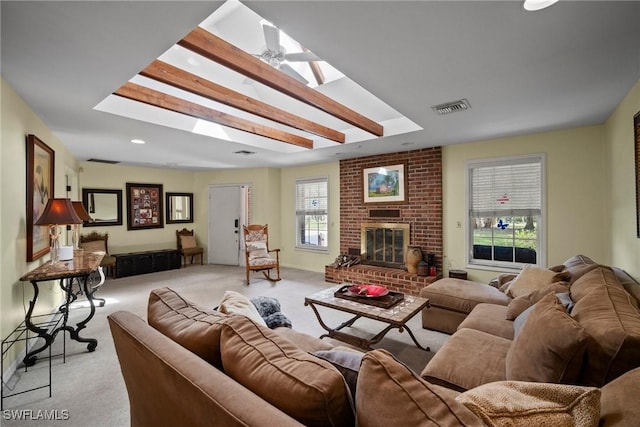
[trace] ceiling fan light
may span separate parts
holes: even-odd
[[[558,1],[559,0],[524,0],[524,2],[523,6],[525,10],[530,11],[538,11],[548,7],[552,5]]]

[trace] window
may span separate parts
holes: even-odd
[[[317,178],[319,179],[296,180],[296,247],[307,249],[327,251],[328,247],[328,178]]]
[[[544,259],[542,239],[544,235],[543,222],[544,155],[527,156],[468,162],[467,167],[468,203],[469,209],[468,228],[470,248],[468,252],[468,264],[479,266],[518,268],[525,264],[542,264]]]

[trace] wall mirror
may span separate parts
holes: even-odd
[[[186,193],[166,192],[166,223],[193,223],[193,193]]]
[[[82,201],[89,214],[93,219],[93,222],[84,223],[83,227],[109,226],[118,225],[122,225],[122,190],[116,189],[106,189],[82,188]]]

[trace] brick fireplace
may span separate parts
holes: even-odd
[[[340,253],[362,253],[362,223],[396,223],[409,225],[409,241],[405,245],[420,246],[424,254],[434,254],[438,275],[442,270],[442,152],[440,146],[418,150],[357,158],[340,161]],[[437,277],[421,277],[396,268],[384,266],[359,265],[346,268],[338,268],[330,266],[325,267],[325,280],[334,283],[344,282],[382,284],[393,290],[415,295],[426,285],[434,281]],[[363,184],[363,169],[400,164],[405,164],[406,193],[404,202],[384,203],[364,203]]]

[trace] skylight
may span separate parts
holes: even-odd
[[[335,146],[343,141],[328,136],[335,132],[343,135],[342,139],[346,144],[415,131],[421,128],[308,50],[304,46],[236,0],[229,0],[203,21],[189,36],[207,34],[244,52],[236,57],[252,63],[252,69],[261,63],[264,75],[271,73],[277,79],[281,72],[303,85],[294,97],[270,85],[270,80],[258,81],[250,77],[241,69],[236,69],[192,48],[185,40],[178,41],[142,72],[146,76],[136,75],[93,108],[98,110],[206,136],[284,153]],[[199,89],[203,81],[220,88],[218,93],[231,92],[230,96],[220,96],[218,102]],[[302,97],[304,93],[333,102],[337,110],[323,107]],[[254,104],[261,103],[260,112],[271,110],[268,115],[260,114],[241,105],[247,98]],[[162,82],[158,80],[158,73],[165,77],[173,72],[179,75],[174,81]],[[191,89],[181,88],[174,82],[181,79],[192,84]],[[366,121],[378,124],[383,133],[372,132]],[[288,122],[280,119],[281,112],[289,112],[292,117]],[[309,142],[309,146],[297,144],[299,138]],[[225,102],[230,97],[236,97],[236,104]],[[154,66],[156,77],[147,71]],[[328,130],[318,132],[314,128]]]

